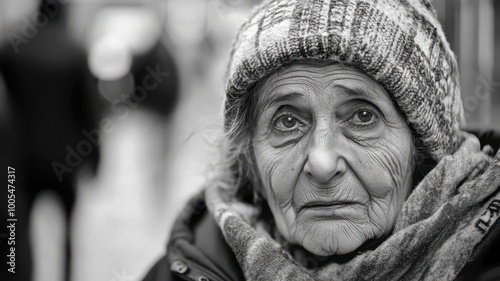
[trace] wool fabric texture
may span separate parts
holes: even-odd
[[[454,152],[462,140],[458,130],[465,124],[458,79],[457,63],[431,5],[427,0],[281,0],[265,2],[255,10],[252,16],[241,28],[233,47],[228,72],[225,107],[225,127],[227,131],[237,119],[249,116],[249,103],[254,85],[278,69],[293,61],[307,59],[336,62],[356,67],[377,81],[389,92],[434,161]]]
[[[225,198],[219,186],[210,186],[206,189],[205,198],[207,206],[217,222],[227,242],[232,249],[247,280],[454,280],[479,247],[499,216],[500,204],[500,150],[493,158],[489,156],[491,148],[487,146],[481,151],[478,139],[471,135],[464,135],[465,140],[454,155],[445,156],[415,189],[405,203],[396,221],[393,234],[374,249],[361,252],[345,263],[329,263],[321,266],[318,257],[308,257],[310,267],[302,266],[283,249],[283,245],[264,233],[257,231],[258,213],[255,206],[241,202],[234,198]]]

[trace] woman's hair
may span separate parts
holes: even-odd
[[[228,196],[246,201],[253,202],[258,196],[257,191],[253,188],[260,184],[260,178],[256,166],[253,150],[253,140],[255,129],[254,125],[257,118],[257,99],[258,93],[248,95],[248,98],[238,100],[235,105],[238,118],[234,118],[233,121],[225,126],[225,131],[216,139],[214,144],[219,152],[219,157],[211,168],[211,176],[208,183],[216,185]],[[252,87],[252,91],[256,91],[256,87]]]

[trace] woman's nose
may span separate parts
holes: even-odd
[[[342,149],[339,143],[335,141],[333,134],[327,130],[322,130],[315,133],[309,147],[307,158],[304,169],[307,175],[320,183],[326,183],[333,179],[334,177],[342,175],[346,170],[346,163],[344,158],[339,155],[339,153]]]

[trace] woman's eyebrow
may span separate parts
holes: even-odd
[[[374,90],[369,90],[359,86],[355,86],[349,87],[341,85],[336,85],[332,88],[336,91],[335,92],[339,97],[344,98],[360,97],[364,97],[370,100],[376,101],[380,101],[384,100],[382,96]],[[296,92],[284,93],[277,92],[273,93],[268,93],[268,95],[263,98],[262,106],[259,108],[262,110],[271,107],[276,104],[281,102],[292,101],[304,100],[305,96],[305,93]]]
[[[271,97],[265,97],[263,103],[262,109],[268,108],[271,107],[276,104],[282,102],[294,100],[294,101],[304,99],[304,94],[296,92],[290,92],[292,93],[278,94],[272,94]],[[273,97],[273,96],[278,96],[274,98]]]
[[[379,100],[379,101],[383,100],[383,96],[382,98],[381,95],[376,92],[378,90],[368,90],[358,86],[350,87],[348,87],[340,85],[337,85],[333,88],[339,90],[338,93],[340,95],[347,98],[355,96],[355,97],[359,97],[359,96],[367,98],[371,100]]]

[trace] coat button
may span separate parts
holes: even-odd
[[[180,261],[176,260],[178,261],[174,261],[171,266],[171,270],[180,274],[183,274],[187,272],[189,268],[185,262]]]
[[[207,277],[203,276],[202,276],[198,278],[198,281],[210,281]]]

